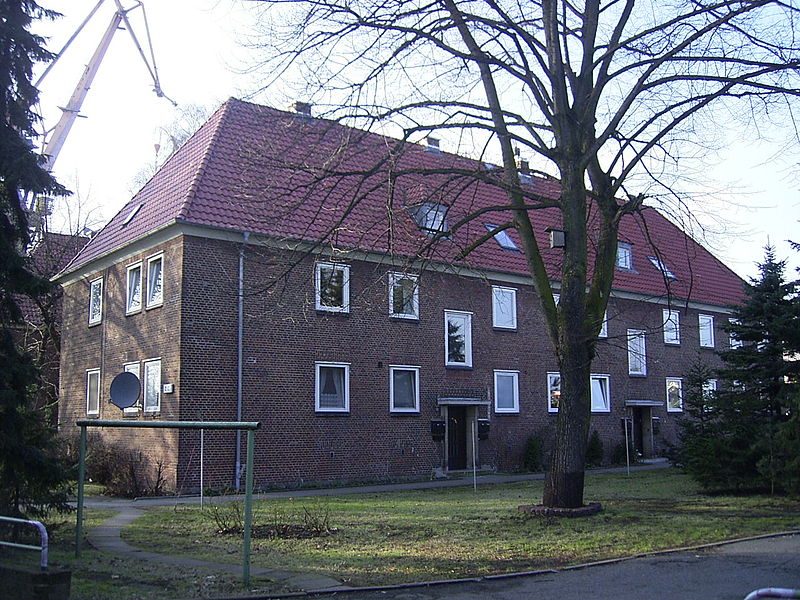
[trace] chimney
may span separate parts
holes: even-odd
[[[299,101],[295,101],[292,105],[293,110],[298,114],[304,116],[311,116],[311,112],[312,104],[307,102]]]
[[[426,148],[427,151],[435,153],[441,153],[440,144],[440,139],[432,136],[428,135],[425,139],[427,145]]]

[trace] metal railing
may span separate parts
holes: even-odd
[[[40,566],[42,570],[46,570],[48,566],[48,561],[49,539],[45,526],[41,522],[34,520],[27,520],[10,517],[0,516],[0,521],[30,525],[36,527],[39,531],[41,539],[41,545],[37,546],[28,544],[23,544],[12,542],[8,542],[0,540],[0,545],[14,548],[38,551],[41,551]]]

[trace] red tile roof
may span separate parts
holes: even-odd
[[[432,260],[454,262],[459,251],[486,232],[485,223],[500,224],[510,219],[504,211],[490,211],[456,231],[452,237],[427,248],[430,238],[417,227],[408,208],[427,200],[449,205],[447,219],[450,226],[473,211],[508,203],[492,178],[491,168],[476,161],[355,129],[336,123],[230,99],[200,128],[112,220],[100,231],[66,269],[68,273],[173,221],[301,241],[325,240],[326,245],[411,257],[422,255]],[[666,294],[665,277],[647,258],[655,255],[654,247],[677,279],[669,283],[672,296],[723,306],[742,299],[742,280],[653,208],[623,220],[619,237],[633,245],[634,272],[617,271],[614,288],[654,296]],[[467,266],[528,275],[524,255],[502,249],[494,240],[487,241],[461,262]],[[559,278],[561,250],[549,248],[546,229],[560,226],[560,215],[556,209],[537,209],[531,213],[544,258],[553,279]],[[530,184],[537,197],[556,199],[559,194],[559,183],[535,177]],[[518,243],[514,229],[508,235]],[[128,223],[124,221],[141,206]]]

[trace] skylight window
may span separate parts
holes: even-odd
[[[139,204],[130,211],[130,212],[125,218],[121,224],[122,227],[128,225],[133,219],[143,206],[143,204]]]
[[[428,232],[435,233],[440,233],[447,231],[448,227],[446,219],[448,208],[447,206],[434,202],[425,202],[420,205],[412,209],[412,215],[420,228]]]
[[[633,269],[632,250],[632,245],[624,242],[618,242],[616,264],[617,268],[629,271]]]
[[[649,256],[648,259],[656,268],[660,270],[664,277],[670,280],[676,280],[677,278],[666,265],[666,264],[657,257]]]
[[[506,230],[501,230],[493,234],[493,236],[502,249],[512,251],[518,251],[518,247],[508,234]],[[497,229],[497,225],[486,223],[485,226],[488,231],[492,232]]]

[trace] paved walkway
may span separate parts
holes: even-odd
[[[206,569],[210,571],[241,574],[241,565],[218,563],[150,552],[131,546],[121,539],[121,530],[143,514],[149,507],[182,504],[200,504],[197,496],[157,497],[132,500],[116,498],[90,497],[85,500],[85,507],[115,510],[117,514],[91,530],[87,535],[88,542],[96,549],[129,556],[137,560],[148,560],[163,564]],[[478,486],[541,479],[545,476],[540,473],[519,475],[480,475],[475,480],[471,477],[369,486],[316,489],[302,489],[254,494],[254,499],[281,498],[357,494],[464,486],[472,486],[475,482]],[[350,589],[331,577],[263,568],[251,568],[251,577],[267,577],[291,589],[306,591],[345,590]],[[243,499],[242,494],[205,497],[204,503],[224,502]],[[665,461],[631,467],[631,471],[669,467]],[[623,467],[588,471],[587,475],[626,471]]]

